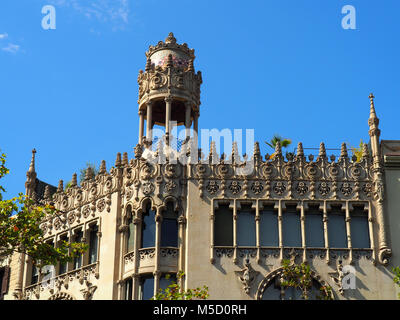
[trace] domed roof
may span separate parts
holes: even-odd
[[[189,49],[186,43],[178,44],[172,32],[170,32],[164,42],[160,41],[158,43],[156,46],[149,46],[149,50],[146,52],[146,56],[151,59],[152,64],[162,67],[166,66],[168,60],[168,56],[171,55],[174,67],[181,68],[187,68],[189,64],[190,60],[195,58],[193,49]]]

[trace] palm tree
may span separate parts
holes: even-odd
[[[265,142],[268,146],[275,150],[276,146],[277,143],[280,142],[281,147],[287,148],[292,142],[291,139],[285,139],[280,136],[281,135],[276,134],[275,133],[273,137],[269,142],[265,141]],[[271,159],[275,156],[275,152],[270,156],[270,160]]]
[[[290,145],[292,141],[289,139],[283,139],[280,135],[276,134],[275,133],[273,137],[270,141],[270,142],[265,141],[266,144],[275,150],[277,142],[279,141],[281,146],[282,147],[286,147]]]

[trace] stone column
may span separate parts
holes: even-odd
[[[153,123],[152,116],[153,103],[154,102],[150,101],[148,102],[147,103],[147,107],[146,126],[146,137],[149,142],[153,141],[152,140],[152,121]]]
[[[198,145],[198,134],[199,136],[198,129],[198,122],[199,114],[198,112],[194,112],[194,122],[193,127],[195,138],[195,142],[197,148]]]
[[[171,128],[170,127],[171,115],[172,97],[168,96],[164,98],[166,106],[165,120],[165,124],[166,140],[167,145],[169,145],[169,141]]]
[[[191,120],[191,104],[188,102],[186,102],[185,107],[186,107],[185,112],[185,122],[186,133],[185,135],[187,140],[190,136],[190,132]]]
[[[142,144],[143,141],[142,141],[144,133],[144,114],[143,110],[139,110],[139,140],[139,144]]]

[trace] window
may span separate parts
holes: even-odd
[[[291,205],[287,204],[286,209],[283,213],[282,231],[283,237],[283,246],[288,247],[302,247],[301,230],[300,219],[300,215],[296,208],[296,205]]]
[[[314,206],[310,206],[306,213],[305,221],[306,243],[306,247],[325,247],[324,236],[323,216],[320,210],[318,205]]]
[[[75,255],[73,264],[74,270],[80,268],[82,265],[82,254],[80,254],[76,256]],[[78,231],[75,236],[75,242],[82,242],[83,234],[83,232],[82,231]]]
[[[368,214],[364,210],[363,206],[354,206],[351,215],[350,225],[351,233],[351,242],[353,248],[370,248],[370,238],[369,233]]]
[[[167,202],[167,209],[163,213],[163,217],[161,227],[161,247],[178,247],[178,227],[177,214],[174,210],[172,202]]]
[[[127,241],[127,252],[130,252],[134,250],[135,234],[135,226],[131,217],[128,221]]]
[[[217,246],[233,246],[233,213],[232,209],[230,209],[228,204],[220,204],[218,209],[215,210],[214,233],[214,244]]]
[[[127,252],[130,252],[134,250],[135,234],[135,226],[133,222],[133,219],[131,210],[131,206],[129,205],[127,208],[127,216],[129,217],[128,224],[127,239],[126,237],[127,245],[126,243]]]
[[[276,247],[279,245],[278,232],[278,214],[277,210],[274,210],[274,206],[272,205],[270,206],[265,206],[263,210],[260,211],[260,246],[267,246]]]
[[[151,299],[154,295],[154,279],[152,275],[147,275],[149,276],[145,276],[140,279],[139,290],[139,300],[147,300]]]
[[[256,246],[256,231],[255,214],[255,210],[251,208],[251,205],[246,205],[242,204],[240,209],[237,213],[237,246]]]
[[[132,300],[132,289],[133,283],[132,278],[130,278],[125,281],[125,300]]]
[[[7,265],[6,267],[0,268],[0,300],[3,300],[4,295],[7,293],[8,289],[9,279],[10,269]]]
[[[39,277],[39,272],[38,268],[34,265],[32,265],[31,276],[31,285],[38,283]]]
[[[341,209],[341,205],[337,206],[332,206],[332,209],[328,216],[328,229],[329,247],[334,248],[347,248],[347,237],[346,230],[345,213]]]
[[[159,288],[163,290],[168,289],[166,288],[174,282],[177,283],[176,274],[164,274],[160,277]]]
[[[87,263],[91,264],[97,262],[98,241],[98,234],[97,236],[98,231],[98,227],[99,226],[95,225],[90,228],[90,234],[89,239],[90,237],[89,244],[89,262]]]
[[[141,248],[155,247],[155,213],[151,208],[150,204],[148,204],[146,208],[146,210],[143,215],[142,224]]]
[[[61,261],[59,264],[59,274],[63,274],[67,272],[67,262],[62,263]],[[68,240],[67,236],[65,235],[60,238],[60,242],[64,242],[63,241],[67,242]]]

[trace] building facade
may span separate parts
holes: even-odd
[[[251,157],[239,155],[235,141],[230,155],[218,155],[213,141],[207,153],[200,151],[197,135],[199,129],[201,73],[194,70],[194,51],[185,44],[178,44],[171,32],[165,41],[149,47],[145,69],[138,75],[139,141],[130,160],[127,153],[117,154],[114,166],[108,170],[103,160],[97,176],[89,169],[79,187],[75,173],[67,189],[60,180],[58,189],[40,181],[35,170],[35,151],[27,175],[26,194],[35,200],[53,204],[62,212],[61,216],[50,217],[41,223],[46,240],[56,246],[62,239],[87,242],[89,250],[69,264],[53,266],[50,275],[39,274],[28,257],[21,254],[0,258],[1,297],[5,299],[148,299],[169,283],[167,275],[174,277],[180,270],[184,271],[183,288],[192,288],[207,285],[211,299],[299,299],[300,293],[282,285],[283,261],[289,260],[291,264],[305,263],[310,266],[314,299],[322,286],[332,287],[332,299],[396,299],[399,290],[393,281],[392,267],[400,265],[400,202],[397,197],[400,193],[400,141],[380,141],[379,121],[376,114],[373,95],[369,95],[369,126],[370,146],[364,144],[361,158],[350,157],[343,143],[338,157],[328,155],[323,142],[317,156],[305,155],[302,144],[298,144],[296,153],[283,155],[279,142],[273,155],[262,156],[257,141]],[[184,126],[182,139],[177,140],[171,134],[175,126]],[[162,135],[155,136],[156,128],[163,128]]]

